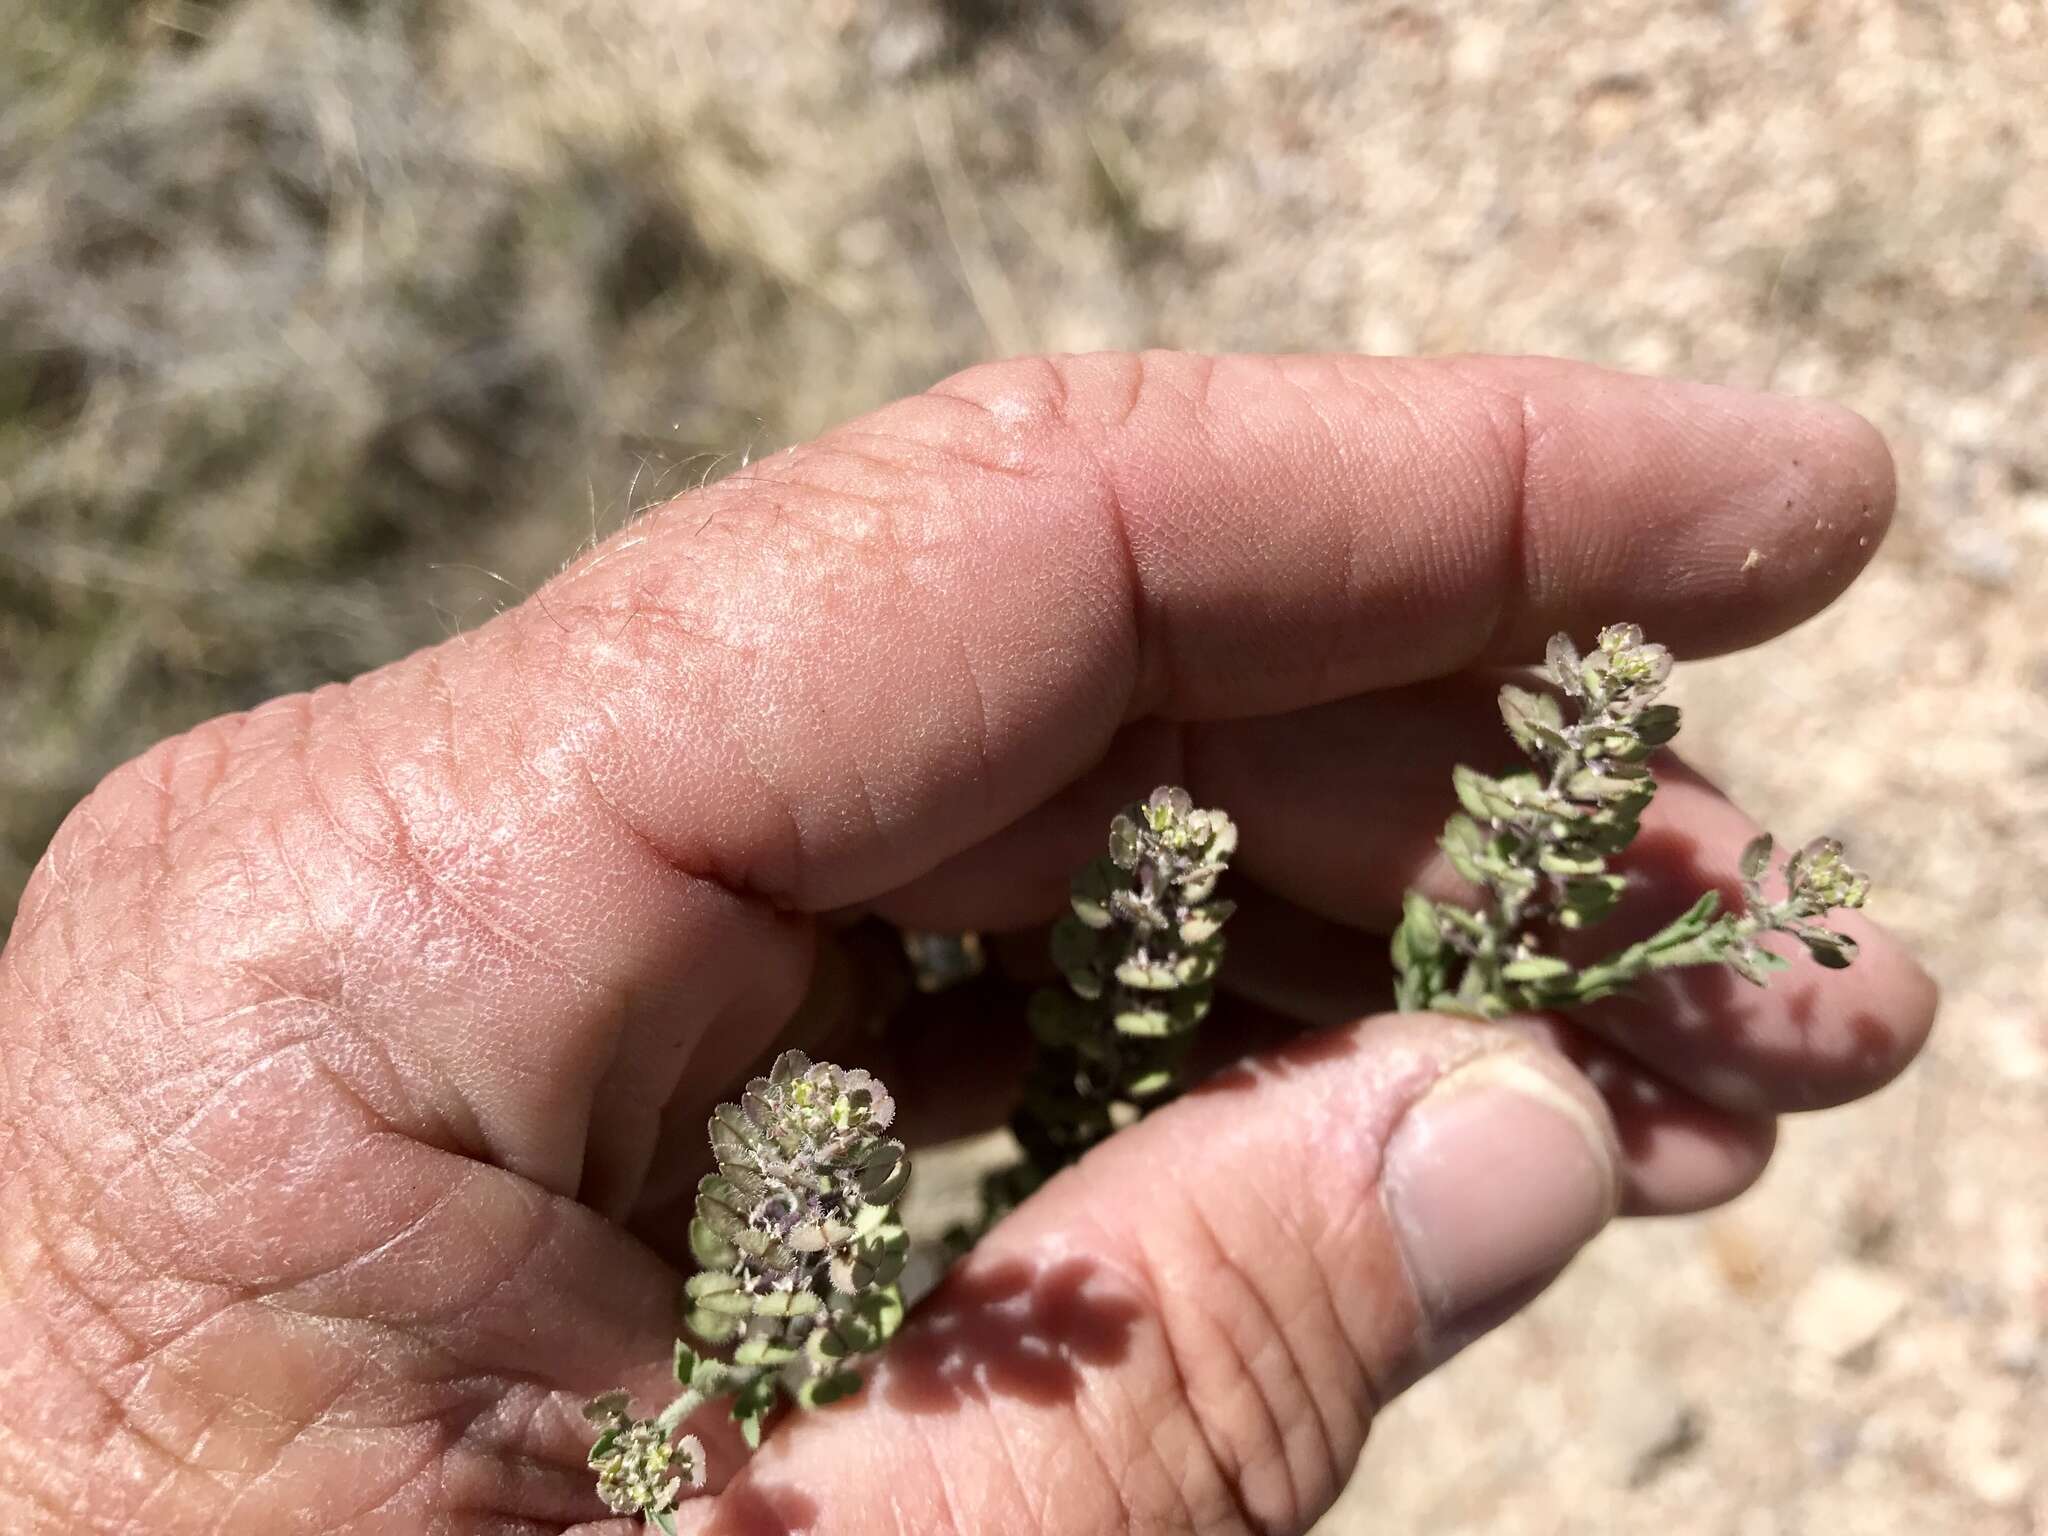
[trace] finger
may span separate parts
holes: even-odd
[[[1776,1146],[1776,1119],[1768,1114],[1743,1114],[1717,1109],[1672,1084],[1582,1026],[1554,1016],[1517,1018],[1509,1027],[1569,1060],[1601,1095],[1616,1128],[1622,1178],[1622,1215],[1659,1216],[1693,1213],[1723,1204],[1747,1190],[1764,1171]]]
[[[1291,969],[1286,981],[1306,1009],[1321,992],[1324,1017],[1355,1017],[1380,977],[1371,939],[1346,938],[1346,930],[1383,931],[1397,917],[1402,891],[1414,885],[1443,900],[1472,901],[1435,844],[1453,802],[1449,774],[1459,761],[1489,767],[1510,755],[1493,706],[1494,682],[1475,676],[1369,695],[1269,719],[1184,727],[1142,726],[1126,732],[1100,766],[1036,812],[879,904],[888,915],[913,922],[942,905],[965,922],[1059,902],[1068,872],[1096,853],[1110,813],[1162,774],[1187,785],[1201,802],[1229,809],[1242,833],[1233,871],[1309,915],[1298,942],[1251,926],[1225,965]],[[1902,1070],[1925,1042],[1937,1003],[1933,982],[1896,941],[1859,913],[1839,913],[1829,921],[1862,946],[1851,970],[1825,973],[1796,951],[1794,968],[1761,991],[1714,967],[1657,974],[1625,997],[1583,1011],[1584,1022],[1694,1096],[1746,1116],[1820,1107],[1871,1092]],[[1574,940],[1589,956],[1613,952],[1678,916],[1707,888],[1740,907],[1739,854],[1760,828],[1709,784],[1666,753],[1655,764],[1660,786],[1635,845],[1615,863],[1634,882],[1620,916]]]
[[[1317,1036],[1226,1085],[1187,1097],[1106,1144],[997,1228],[917,1313],[860,1395],[835,1409],[785,1421],[731,1486],[744,1498],[820,1489],[811,1527],[822,1536],[1027,1530],[1045,1536],[1118,1531],[1306,1530],[1344,1483],[1377,1408],[1546,1283],[1604,1223],[1617,1204],[1614,1131],[1595,1093],[1562,1059],[1507,1030],[1413,1016]],[[686,1508],[687,1530],[730,1530],[715,1498]]]
[[[1814,611],[1854,574],[1885,527],[1891,498],[1889,459],[1869,428],[1836,408],[1551,364],[1493,361],[1399,364],[1336,359],[1209,359],[1147,354],[979,368],[675,505],[574,567],[502,627],[554,665],[582,723],[595,702],[615,703],[618,761],[601,764],[613,804],[675,861],[804,908],[868,898],[1010,820],[1097,757],[1126,718],[1266,713],[1443,672],[1481,658],[1530,656],[1553,627],[1587,628],[1654,593],[1668,639],[1694,651],[1749,642]]]
[[[1768,1113],[1735,1113],[1713,1108],[1584,1027],[1557,1017],[1516,1019],[1513,1027],[1570,1060],[1602,1095],[1619,1133],[1623,1212],[1632,1215],[1672,1215],[1705,1209],[1732,1199],[1759,1178],[1776,1144],[1775,1121]],[[1260,889],[1239,884],[1222,982],[1228,990],[1200,1035],[1212,1062],[1232,1061],[1261,1049],[1276,1049],[1310,1029],[1328,1028],[1392,1008],[1392,972],[1383,938],[1319,918]]]

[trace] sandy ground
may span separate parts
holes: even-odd
[[[547,570],[580,535],[731,452],[771,447],[982,355],[1157,343],[1203,348],[1541,351],[1844,399],[1888,432],[1901,470],[1902,514],[1870,577],[1828,615],[1763,653],[1692,667],[1680,686],[1694,755],[1776,827],[1841,834],[1881,882],[1874,911],[1925,949],[1947,992],[1944,1025],[1924,1065],[1868,1104],[1794,1124],[1763,1186],[1726,1212],[1610,1235],[1541,1303],[1391,1411],[1327,1531],[2048,1534],[2048,1032],[2039,937],[2048,899],[2048,11],[2016,0],[1698,0],[1689,4],[1440,3],[907,0],[467,0],[407,29],[371,18],[377,51],[308,3],[183,10],[197,31],[174,50],[142,21],[120,35],[141,81],[94,88],[1,169],[14,210],[0,257],[57,253],[47,198],[76,194],[82,140],[139,93],[169,118],[260,77],[333,165],[358,165],[357,208],[274,302],[325,367],[342,324],[407,271],[448,257],[396,239],[437,210],[416,188],[484,186],[519,218],[548,197],[612,243],[547,246],[521,268],[520,301],[482,315],[480,335],[516,334],[573,399],[527,391],[520,429],[559,444],[515,485],[470,471],[469,415],[433,416],[421,441],[387,432],[397,408],[373,392],[347,422],[365,463],[434,468],[422,501],[484,509],[427,532],[402,518],[382,559],[298,548],[270,459],[167,496],[166,538],[135,536],[133,488],[78,490],[79,434],[173,431],[110,373],[36,443],[0,521],[51,628],[12,631],[16,691],[0,773],[22,804],[55,805],[160,722],[139,703],[152,677],[200,678],[175,705],[193,716],[297,678],[207,669],[210,603],[244,590],[301,671],[341,670],[417,643]],[[54,641],[78,639],[98,721],[29,686],[25,647]],[[136,580],[166,614],[109,661],[105,601],[138,602]],[[165,301],[137,324],[203,354],[208,330]],[[344,604],[313,650],[291,598],[310,590]],[[417,574],[449,547],[496,578]],[[170,622],[195,639],[184,666],[155,639]],[[409,133],[375,140],[402,86]],[[247,509],[228,540],[196,510]],[[637,294],[645,267],[693,278]]]

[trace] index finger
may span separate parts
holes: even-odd
[[[1285,710],[1487,662],[1531,659],[1550,633],[1638,617],[1682,653],[1726,649],[1762,640],[1819,610],[1855,576],[1889,524],[1891,461],[1875,430],[1841,407],[1542,360],[1205,357],[1155,353],[1026,360],[977,368],[683,500],[570,571],[515,620],[576,675],[577,716],[592,695],[619,703],[619,734],[641,746],[644,774],[614,787],[663,847],[805,909],[860,901],[1005,823],[1102,753],[1115,727],[1143,714],[1209,718]],[[711,732],[718,754],[664,750],[664,730],[683,719]]]

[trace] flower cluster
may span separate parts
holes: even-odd
[[[1838,843],[1818,840],[1789,861],[1785,901],[1766,901],[1759,883],[1769,864],[1771,839],[1761,837],[1743,854],[1747,910],[1725,914],[1711,891],[1658,933],[1594,964],[1578,965],[1555,951],[1559,932],[1591,927],[1613,913],[1628,884],[1608,863],[1634,840],[1656,787],[1646,761],[1678,733],[1680,711],[1657,701],[1671,673],[1671,654],[1628,623],[1602,630],[1595,652],[1583,658],[1562,633],[1549,643],[1545,673],[1555,692],[1504,686],[1499,703],[1508,732],[1532,766],[1495,777],[1457,766],[1452,783],[1462,810],[1448,821],[1440,846],[1457,872],[1480,889],[1484,901],[1476,911],[1409,892],[1393,947],[1399,1006],[1492,1015],[1586,1003],[1618,992],[1652,970],[1719,963],[1759,985],[1786,961],[1757,942],[1767,932],[1796,936],[1824,965],[1846,966],[1855,954],[1854,942],[1816,922],[1830,910],[1862,906],[1869,882],[1844,863]]]
[[[598,1475],[598,1494],[614,1513],[643,1515],[656,1530],[674,1530],[669,1517],[686,1490],[700,1490],[705,1480],[702,1444],[692,1435],[675,1436],[673,1424],[631,1418],[627,1394],[615,1391],[592,1401],[585,1409],[586,1418],[599,1425],[599,1436],[588,1457]]]

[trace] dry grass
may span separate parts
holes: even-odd
[[[717,454],[770,447],[990,352],[1161,343],[1204,347],[1536,350],[1844,397],[1884,426],[1900,457],[1904,512],[1869,581],[1793,645],[1697,671],[1686,690],[1710,764],[1781,826],[1842,831],[1885,878],[1881,914],[1926,947],[1949,992],[1949,1029],[1923,1071],[1871,1105],[1794,1129],[1772,1179],[1733,1213],[1613,1238],[1540,1309],[1391,1414],[1336,1529],[2048,1532],[2048,1486],[2027,1455],[2047,1435],[2048,1045],[2036,951],[2048,880],[2048,591],[2048,22],[2030,5],[1750,0],[1445,3],[1115,0],[441,0],[431,7],[282,0],[1,1],[0,180],[0,912],[61,811],[119,756],[209,712],[385,659],[489,609],[641,498],[686,482]],[[1849,1274],[1905,1308],[1886,1343],[1839,1360],[1801,1330]]]

